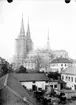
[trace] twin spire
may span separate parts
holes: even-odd
[[[25,36],[25,31],[24,26],[23,15],[22,13],[22,18],[21,25],[20,34],[21,36]],[[28,19],[27,29],[26,36],[29,37],[30,37],[30,30],[29,21],[29,17]],[[46,44],[47,49],[50,49],[50,43],[49,34],[49,30],[48,28],[48,32],[47,41],[47,46]]]
[[[20,35],[25,36],[25,31],[24,27],[23,14],[22,15],[22,19],[21,24]],[[26,36],[30,36],[30,29],[29,24],[29,20],[28,18],[27,30]]]

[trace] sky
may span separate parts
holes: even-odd
[[[20,31],[22,14],[23,14],[23,16],[25,32],[25,34],[27,30],[28,18],[29,18],[30,29],[31,35],[32,40],[34,44],[34,48],[43,48],[46,46],[48,33],[48,28],[49,30],[50,44],[50,48],[53,50],[65,50],[67,51],[70,58],[75,59],[76,59],[76,22],[76,1],[74,0],[70,0],[72,1],[68,4],[65,3],[64,0],[13,0],[13,2],[11,3],[9,3],[5,0],[0,0],[0,56],[6,59],[9,59],[13,57],[15,53],[15,44],[16,44],[15,40],[18,36]]]

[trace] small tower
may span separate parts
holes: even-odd
[[[29,20],[28,21],[27,27],[26,38],[26,50],[28,54],[32,49],[33,51],[33,43],[30,35],[30,31]]]
[[[22,18],[20,32],[18,38],[16,40],[16,62],[18,68],[20,65],[23,65],[24,60],[26,56],[26,40],[24,26],[23,16],[22,14]]]

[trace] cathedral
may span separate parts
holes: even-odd
[[[37,63],[39,63],[38,59],[40,59],[43,61],[41,62],[40,63],[40,68],[44,68],[44,65],[49,64],[49,63],[53,58],[60,57],[68,57],[68,53],[64,50],[60,50],[52,51],[50,47],[49,32],[48,30],[47,42],[46,47],[47,48],[34,50],[33,47],[33,42],[31,38],[30,31],[29,20],[27,26],[27,30],[25,34],[24,24],[23,17],[22,15],[22,18],[20,32],[17,39],[16,40],[16,47],[14,63],[15,63],[15,67],[18,68],[22,65],[28,69],[32,69],[35,70],[37,66]]]
[[[16,59],[15,57],[16,66],[19,67],[21,65],[23,65],[25,59],[27,54],[32,50],[33,50],[33,43],[30,36],[30,30],[29,23],[28,21],[27,27],[27,31],[25,34],[24,24],[23,19],[23,15],[22,17],[21,26],[19,35],[17,39],[16,40],[16,54],[15,55]]]

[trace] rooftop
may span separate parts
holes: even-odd
[[[15,77],[18,81],[24,82],[28,82],[39,81],[47,81],[54,82],[58,82],[59,84],[64,83],[62,80],[55,80],[51,78],[49,79],[45,73],[24,73],[26,74],[20,73],[14,73],[12,74],[14,78]]]
[[[70,59],[66,58],[59,57],[61,58],[57,58],[53,59],[50,63],[52,64],[53,63],[72,63],[72,61]]]
[[[47,78],[46,74],[42,73],[13,73],[13,75],[12,73],[13,77],[15,77],[20,81],[47,81],[48,80],[48,76]]]
[[[76,66],[71,66],[67,68],[63,71],[62,70],[62,74],[69,74],[76,75]]]
[[[19,98],[20,100],[21,98],[24,102],[24,98],[26,98],[28,102],[32,103],[30,104],[32,105],[36,105],[32,97],[30,97],[30,95],[28,93],[23,87],[17,79],[11,74],[6,74],[6,75],[0,78],[0,90],[4,90],[2,91],[7,92],[8,90],[8,92],[5,97],[5,98],[9,98],[9,101],[11,101],[9,97],[6,96],[9,96],[10,92],[11,94],[11,98],[12,96],[13,95]],[[29,104],[30,103],[28,103],[28,104]]]

